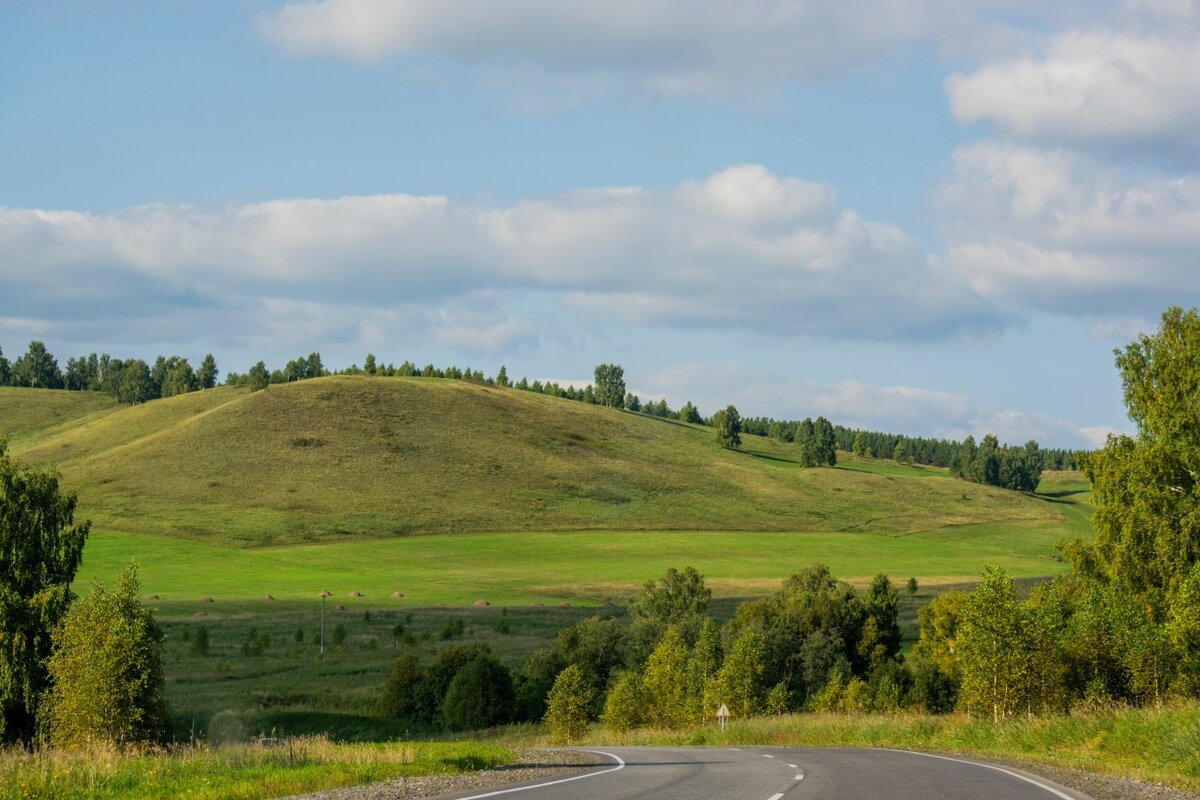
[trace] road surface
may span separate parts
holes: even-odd
[[[616,747],[585,750],[597,754],[600,763],[584,772],[527,785],[518,785],[445,796],[457,800],[593,800],[817,800],[1053,800],[1089,800],[1086,796],[1017,770],[938,756],[891,750],[855,749],[810,750],[755,747],[727,748],[654,748]]]

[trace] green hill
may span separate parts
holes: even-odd
[[[58,463],[68,485],[80,492],[80,511],[101,530],[177,535],[226,544],[254,545],[419,533],[599,530],[687,530],[849,532],[899,535],[956,525],[1015,522],[1065,524],[1057,505],[1037,498],[948,479],[945,472],[852,459],[834,469],[801,469],[793,445],[747,436],[742,452],[720,449],[711,430],[515,390],[439,379],[333,377],[275,386],[258,393],[225,387],[124,408],[99,395],[23,389],[0,390],[0,434],[9,434],[14,452],[25,461]]]

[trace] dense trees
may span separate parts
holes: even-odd
[[[1046,460],[1036,441],[1029,441],[1022,447],[1001,446],[994,435],[988,433],[977,447],[973,436],[968,436],[951,457],[950,466],[951,474],[962,479],[1019,491],[1032,492],[1037,489]]]
[[[54,650],[47,665],[52,687],[46,696],[44,718],[52,744],[72,748],[96,744],[120,745],[158,741],[166,731],[166,705],[163,697],[164,679],[160,653],[163,635],[150,612],[141,604],[136,568],[131,565],[122,572],[112,592],[97,584],[88,596],[73,604],[53,636]]]
[[[26,468],[8,456],[0,439],[0,741],[28,740],[33,736],[39,703],[48,683],[46,664],[51,652],[51,633],[64,617],[73,597],[69,587],[80,565],[90,522],[75,523],[76,494],[60,490],[58,474],[48,468]]]

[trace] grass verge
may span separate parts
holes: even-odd
[[[637,730],[621,736],[594,730],[584,744],[661,745],[751,745],[789,747],[880,747],[1016,760],[1161,783],[1194,792],[1200,790],[1200,703],[1188,702],[1163,708],[1103,709],[1058,716],[1010,719],[999,723],[957,715],[855,715],[810,713],[732,721],[723,735],[714,725],[683,731]]]
[[[324,738],[285,739],[276,746],[248,745],[184,748],[168,751],[136,753],[107,750],[76,752],[0,750],[0,800],[29,800],[52,797],[58,800],[96,800],[188,798],[192,800],[237,800],[276,797],[404,777],[468,772],[514,763],[515,752],[498,744],[478,742],[437,742],[374,744],[335,744]]]

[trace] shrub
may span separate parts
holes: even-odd
[[[48,664],[52,687],[46,698],[45,719],[53,745],[72,747],[97,743],[124,744],[158,741],[165,729],[166,709],[162,694],[164,682],[160,651],[163,635],[149,610],[140,603],[136,567],[132,565],[122,572],[112,593],[97,583],[88,597],[74,604],[54,635],[54,650]]]
[[[586,682],[580,669],[575,665],[570,665],[559,674],[547,698],[547,709],[545,721],[549,728],[551,737],[556,744],[569,745],[587,733],[589,712],[593,701],[591,689]]]
[[[416,654],[410,652],[403,655],[394,662],[382,688],[380,705],[384,714],[401,719],[417,719],[419,712],[417,700],[417,688],[423,679],[424,674]]]
[[[443,702],[442,713],[447,726],[453,730],[478,730],[507,722],[510,718],[513,704],[512,679],[507,669],[490,655],[481,655],[472,660],[455,675],[448,688]]]
[[[201,626],[196,631],[190,643],[189,650],[189,655],[193,656],[204,657],[209,656],[209,633],[206,627]]]

